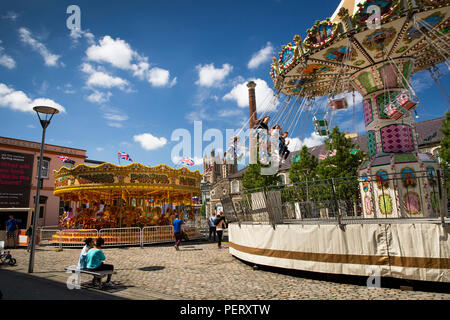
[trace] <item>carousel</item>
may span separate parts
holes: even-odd
[[[65,204],[64,214],[60,220],[61,227],[65,229],[65,241],[83,241],[78,238],[76,231],[69,235],[68,229],[108,229],[159,226],[171,226],[177,212],[185,223],[194,221],[199,217],[200,207],[197,202],[201,193],[200,187],[201,175],[198,171],[191,171],[186,168],[174,169],[166,165],[151,167],[136,163],[125,166],[119,166],[109,163],[104,163],[98,166],[93,167],[81,164],[71,169],[63,167],[53,173],[55,180],[54,195],[59,197]],[[165,237],[172,237],[170,231]]]

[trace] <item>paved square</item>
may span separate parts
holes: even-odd
[[[288,299],[292,300],[311,299],[417,299],[440,299],[450,300],[450,294],[413,291],[404,291],[396,289],[371,289],[361,286],[308,279],[271,272],[256,270],[233,257],[226,248],[218,249],[216,243],[196,242],[183,242],[179,252],[172,245],[159,245],[143,247],[111,248],[104,249],[107,261],[113,264],[117,272],[112,280],[120,284],[116,289],[108,290],[112,294],[133,299],[266,299]],[[64,273],[64,267],[76,264],[80,253],[80,249],[65,249],[61,252],[56,252],[54,248],[40,248],[36,252],[34,275],[49,278],[58,281],[65,282],[70,274]],[[15,267],[6,267],[10,270],[27,273],[29,253],[22,249],[12,251],[19,264]],[[82,282],[89,282],[92,278],[82,275]],[[85,288],[81,290],[93,290]]]

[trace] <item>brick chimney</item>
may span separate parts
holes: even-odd
[[[247,84],[249,95],[249,126],[251,130],[256,124],[257,119],[256,106],[256,102],[255,91],[256,83],[252,81],[251,81],[247,83]]]

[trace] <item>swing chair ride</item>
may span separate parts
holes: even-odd
[[[420,101],[411,84],[411,75],[428,69],[437,85],[442,90],[438,65],[442,64],[450,70],[447,62],[449,53],[450,0],[369,0],[365,1],[343,0],[332,17],[322,21],[317,21],[308,31],[305,40],[296,34],[293,42],[283,46],[278,56],[273,58],[270,74],[275,88],[275,99],[281,105],[271,123],[279,124],[290,133],[302,119],[312,119],[316,134],[324,138],[329,135],[335,113],[353,107],[353,128],[356,122],[355,91],[362,96],[363,112],[367,135],[369,158],[359,169],[359,176],[366,177],[380,173],[388,175],[400,174],[404,170],[421,171],[438,169],[439,165],[433,158],[425,154],[419,154],[413,114]],[[394,181],[388,188],[362,188],[363,198],[367,197],[367,204],[373,197],[378,206],[364,208],[366,216],[386,215],[399,216],[418,214],[429,216],[440,210],[431,199],[435,196],[430,189],[430,184],[405,190]],[[368,9],[375,5],[381,10],[379,19],[372,20],[372,12]],[[449,96],[444,91],[446,102]]]

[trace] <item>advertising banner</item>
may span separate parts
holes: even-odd
[[[8,151],[6,150],[0,150],[0,208],[25,208],[29,206],[30,193],[31,189],[34,155],[30,154],[26,154]]]

